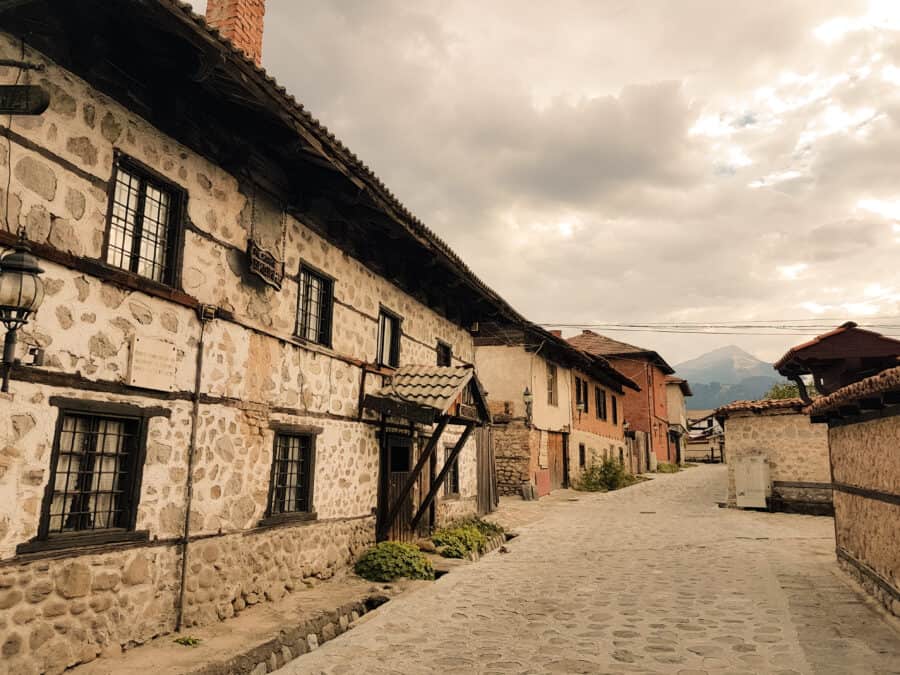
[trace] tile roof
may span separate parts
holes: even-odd
[[[414,365],[398,368],[379,390],[371,393],[373,397],[392,400],[404,403],[412,403],[433,409],[440,414],[445,414],[463,389],[474,378],[474,369],[470,366],[428,366]]]
[[[613,339],[586,329],[580,334],[567,339],[571,344],[593,355],[610,357],[634,355],[647,357],[656,362],[666,373],[670,374],[675,372],[657,352]]]
[[[194,12],[191,5],[181,0],[156,0],[160,5],[179,18],[188,20],[194,28],[215,39],[221,49],[253,70],[261,85],[288,110],[290,114],[298,116],[305,127],[309,128],[333,156],[322,153],[345,173],[350,172],[360,175],[368,188],[385,202],[389,214],[404,221],[416,235],[425,239],[447,258],[460,274],[468,279],[495,304],[500,305],[510,318],[525,322],[524,318],[495,291],[473,273],[470,269],[446,242],[420,220],[394,195],[374,172],[317,119],[291,94],[270,75],[215,28],[208,24],[204,17]]]
[[[900,391],[900,366],[883,371],[876,375],[854,383],[840,389],[827,396],[814,400],[808,411],[812,415],[820,414],[859,400],[876,396],[889,392]]]
[[[739,412],[750,412],[760,414],[774,413],[790,411],[802,412],[805,405],[801,398],[790,398],[788,399],[768,399],[752,401],[745,400],[741,401],[737,401],[718,408],[715,412],[717,417],[723,416],[727,417],[729,414]]]
[[[877,332],[860,328],[855,322],[849,321],[834,329],[818,336],[809,341],[791,348],[772,366],[779,371],[789,365],[792,360],[799,357],[803,357],[803,352],[822,344],[833,338],[849,333],[867,341],[866,344],[879,345],[881,350],[885,350],[889,353],[893,349],[900,351],[900,341],[883,335]]]
[[[688,381],[682,378],[673,376],[668,374],[665,379],[667,384],[671,384],[678,385],[682,392],[684,396],[688,397],[693,396],[693,394]]]

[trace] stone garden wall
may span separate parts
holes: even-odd
[[[821,425],[812,424],[807,415],[797,412],[785,413],[778,411],[765,414],[753,413],[730,413],[726,422],[726,451],[728,458],[728,504],[734,506],[736,502],[734,459],[750,454],[762,454],[768,457],[775,507],[791,510],[829,511],[832,499],[830,486],[831,480],[829,463],[827,430]]]
[[[837,552],[839,561],[855,577],[890,611],[900,617],[900,498],[900,416],[894,416],[831,427],[829,434],[836,490],[834,498]]]
[[[401,364],[434,364],[438,339],[452,346],[455,364],[474,362],[472,336],[318,236],[308,224],[270,209],[254,190],[36,53],[26,49],[26,59],[47,65],[45,72],[26,71],[21,83],[40,83],[51,92],[51,107],[41,116],[12,118],[10,148],[0,142],[0,176],[10,172],[9,195],[0,181],[0,204],[9,204],[9,219],[0,221],[0,231],[14,234],[21,225],[30,241],[74,256],[70,265],[41,260],[47,299],[20,337],[20,357],[30,345],[44,349],[44,365],[15,376],[9,396],[0,396],[0,580],[0,642],[4,659],[19,659],[16,672],[49,671],[94,657],[101,649],[138,643],[173,629],[181,555],[173,540],[183,535],[191,432],[196,424],[197,448],[192,476],[191,537],[208,537],[190,546],[186,619],[194,625],[227,618],[243,604],[279,596],[311,576],[329,576],[349,562],[373,537],[378,477],[378,432],[371,416],[358,411],[361,381],[368,392],[383,384],[381,375],[361,372],[360,363],[375,361],[379,304],[402,316]],[[59,409],[49,404],[52,396],[167,408],[169,416],[151,417],[136,529],[148,532],[147,544],[107,552],[72,550],[42,557],[17,555],[16,546],[36,537]],[[192,308],[131,283],[84,271],[103,269],[108,197],[116,152],[127,154],[187,192],[181,289],[190,300],[218,308],[220,317],[205,324],[199,415],[192,417],[201,322]],[[258,523],[266,511],[275,423],[317,426],[314,504],[320,522],[261,530]],[[294,336],[300,263],[310,264],[334,278],[334,338],[330,348],[306,344]],[[170,390],[141,389],[128,385],[129,358],[135,336],[164,340],[175,347],[175,374]],[[251,234],[285,260],[286,278],[280,292],[247,278],[244,251]],[[437,507],[446,518],[467,508],[475,491],[475,438],[460,456],[461,499]],[[20,58],[20,43],[0,32],[0,58]],[[11,82],[16,73],[0,66],[0,82]]]
[[[541,431],[532,429],[522,420],[512,419],[504,422],[502,418],[495,418],[495,424],[493,428],[493,438],[498,490],[500,495],[521,495],[522,482],[534,482],[534,472],[537,468],[537,457]]]

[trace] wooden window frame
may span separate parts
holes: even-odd
[[[301,262],[297,278],[298,289],[297,302],[297,312],[295,324],[295,336],[304,341],[331,348],[333,340],[333,323],[334,293],[335,279],[307,263]],[[305,308],[301,306],[304,298],[306,282],[308,277],[315,277],[322,285],[325,290],[321,304],[319,320],[320,324],[319,333],[315,339],[307,338],[305,321],[309,315]]]
[[[438,339],[436,347],[437,356],[436,357],[436,365],[441,366],[452,366],[453,352],[452,347],[450,344]],[[442,359],[442,355],[446,355],[446,359]],[[443,360],[446,360],[446,363],[442,363]]]
[[[274,422],[270,426],[274,433],[272,440],[272,455],[265,515],[259,522],[259,526],[264,526],[295,522],[313,521],[317,519],[317,513],[314,506],[317,442],[318,436],[324,431],[323,427],[303,424],[294,424]],[[310,439],[309,446],[308,477],[306,492],[306,499],[309,510],[273,513],[273,503],[275,496],[275,478],[278,440],[280,436],[306,437]]]
[[[115,148],[112,172],[108,190],[108,200],[101,257],[101,264],[108,268],[126,274],[138,284],[147,283],[163,288],[181,289],[181,277],[188,196],[187,190],[145,164]],[[134,250],[140,247],[143,210],[147,183],[170,195],[171,200],[166,227],[166,245],[162,279],[157,280],[139,273],[133,269],[138,258],[134,258],[127,268],[109,262],[110,237],[112,228],[112,219],[119,173],[123,170],[137,175],[141,182],[141,192],[136,212],[140,220],[134,226],[135,230],[132,255]]]
[[[146,452],[149,420],[154,417],[170,417],[172,411],[159,407],[142,407],[131,404],[53,396],[49,400],[49,405],[58,409],[50,458],[49,477],[43,495],[37,535],[31,540],[17,546],[16,554],[23,554],[106,544],[149,540],[149,532],[136,530]],[[119,418],[133,421],[137,426],[135,453],[132,462],[127,491],[128,507],[127,521],[124,527],[57,533],[50,533],[50,515],[59,461],[60,440],[64,419],[70,415]]]
[[[443,486],[443,497],[452,499],[460,497],[461,492],[459,462],[459,456],[457,456],[452,465],[445,478]],[[446,464],[448,458],[454,449],[454,445],[445,445],[444,462]],[[455,476],[456,488],[455,492],[452,488],[452,484]]]
[[[558,369],[556,365],[548,362],[547,367],[547,401],[549,406],[558,407]]]
[[[376,362],[378,365],[389,368],[398,368],[400,364],[402,317],[398,314],[382,306],[379,311],[378,324],[378,332]],[[395,322],[387,363],[383,359],[384,343],[384,326],[387,321]]]
[[[607,395],[605,390],[598,386],[595,386],[595,394],[597,410],[596,413],[597,418],[604,421],[608,421],[608,412]]]

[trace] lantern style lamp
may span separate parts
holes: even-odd
[[[533,395],[527,385],[523,393],[523,401],[525,405],[526,417],[530,423],[532,413]]]
[[[31,316],[40,306],[44,297],[44,286],[39,276],[44,271],[39,267],[37,259],[32,255],[22,232],[12,251],[0,258],[0,321],[7,330],[5,337],[2,364],[2,385],[0,391],[8,392],[10,370],[14,362],[17,330],[26,324]]]

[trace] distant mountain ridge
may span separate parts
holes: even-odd
[[[695,410],[713,409],[737,400],[755,400],[763,397],[773,384],[784,381],[770,364],[755,357],[739,347],[731,345],[714,350],[675,366],[677,376],[688,380],[694,395],[687,399],[688,408]]]

